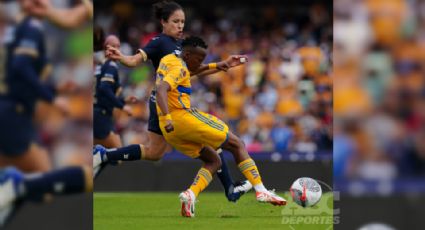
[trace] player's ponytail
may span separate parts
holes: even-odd
[[[177,3],[173,1],[169,1],[165,0],[154,4],[153,7],[154,14],[157,19],[160,20],[168,21],[169,18],[172,13],[177,10],[183,10],[183,8]]]

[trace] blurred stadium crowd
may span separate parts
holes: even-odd
[[[331,73],[332,25],[331,7],[319,1],[308,1],[302,5],[295,1],[272,3],[237,5],[233,6],[231,2],[223,2],[213,7],[193,1],[177,1],[184,7],[186,16],[185,35],[197,35],[205,39],[209,46],[209,52],[205,62],[212,62],[221,60],[232,54],[249,54],[249,62],[245,65],[209,76],[199,76],[192,81],[192,105],[221,118],[243,139],[250,153],[276,151],[281,153],[294,152],[315,153],[320,152],[330,154],[332,148],[333,86]],[[95,20],[95,30],[102,28],[106,34],[117,34],[122,41],[121,49],[126,55],[133,54],[159,32],[159,28],[152,16],[151,6],[154,1],[133,2],[135,1],[110,1],[96,3]],[[134,107],[134,117],[128,117],[122,113],[117,114],[117,130],[122,136],[125,144],[146,142],[147,127],[146,122],[148,115],[147,101],[154,82],[154,71],[149,62],[134,69],[121,68],[121,80],[125,87],[124,94],[137,96],[143,100]],[[295,4],[290,7],[284,7],[289,4]]]
[[[425,175],[425,61],[425,1],[415,0],[344,0],[334,2],[334,91],[335,96],[334,109],[335,114],[334,123],[334,178],[358,179],[384,181],[401,178],[421,178]],[[385,186],[382,192],[387,193],[393,191],[397,187]],[[424,187],[425,181],[421,179],[422,182],[415,182],[411,184]]]
[[[58,168],[68,165],[92,165],[92,161],[90,153],[92,148],[92,77],[92,23],[88,21],[86,25],[75,30],[69,31],[56,27],[50,23],[45,21],[44,26],[47,36],[45,36],[47,47],[49,60],[52,66],[52,73],[47,83],[53,85],[68,93],[61,95],[56,95],[63,97],[64,103],[68,104],[67,113],[62,113],[53,108],[45,103],[41,102],[37,105],[36,118],[39,132],[38,141],[45,147],[51,155],[51,159],[54,168]],[[16,1],[5,1],[0,3],[0,43],[6,40],[16,22],[17,17],[19,17],[19,7]],[[70,0],[55,0],[51,3],[58,8],[68,8],[77,2]]]

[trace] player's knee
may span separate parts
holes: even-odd
[[[235,135],[231,134],[230,136],[229,134],[229,144],[231,148],[235,151],[241,151],[244,147],[245,146],[243,142],[240,138]]]

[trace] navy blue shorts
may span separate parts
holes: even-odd
[[[31,114],[27,114],[23,111],[23,107],[18,105],[14,102],[5,100],[0,100],[0,154],[10,157],[14,157],[20,156],[26,152],[29,148],[32,142],[36,142],[36,131],[33,123],[33,119]]]
[[[104,109],[98,108],[94,108],[93,115],[93,137],[96,139],[104,139],[109,135],[111,131],[114,131],[114,124],[112,116],[113,115],[109,113]]]
[[[148,130],[155,133],[159,135],[163,135],[159,125],[159,121],[157,111],[156,104],[156,100],[155,91],[152,91],[149,101],[149,113]]]

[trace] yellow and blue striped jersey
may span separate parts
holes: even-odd
[[[168,104],[169,112],[179,109],[189,109],[191,105],[190,102],[191,87],[190,78],[190,73],[184,61],[179,57],[175,54],[170,54],[163,57],[160,62],[159,66],[157,70],[156,79],[156,86],[162,81],[166,81],[171,87],[171,89],[168,93]],[[161,115],[160,109],[157,104],[157,110],[159,115]]]

